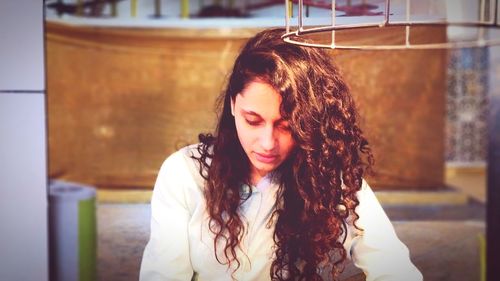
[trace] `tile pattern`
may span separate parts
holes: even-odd
[[[469,48],[465,49],[450,50],[447,73],[447,114],[445,155],[448,162],[466,163],[477,162],[484,162],[486,157],[487,141],[487,96],[488,90],[489,48]]]

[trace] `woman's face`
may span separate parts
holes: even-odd
[[[264,176],[279,166],[288,156],[293,149],[294,143],[287,121],[282,119],[280,112],[281,96],[273,87],[266,83],[259,80],[254,80],[246,85],[242,92],[236,95],[235,99],[231,101],[231,111],[235,119],[236,128],[239,140],[243,148],[251,163],[251,180],[254,185]]]

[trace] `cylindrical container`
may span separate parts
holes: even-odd
[[[55,281],[92,281],[96,280],[96,260],[97,256],[96,229],[96,219],[95,204],[96,192],[95,188],[74,183],[59,181],[51,181],[49,185],[49,234],[50,256],[50,280]]]

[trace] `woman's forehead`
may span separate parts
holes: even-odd
[[[281,119],[280,110],[281,101],[282,99],[280,94],[269,84],[261,81],[253,81],[246,86],[241,93],[236,96],[236,106],[242,110],[242,113],[254,115],[258,115],[263,118],[268,119]]]

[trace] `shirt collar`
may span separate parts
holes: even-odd
[[[243,194],[248,193],[260,193],[264,192],[269,189],[272,188],[276,187],[278,184],[276,174],[275,172],[270,172],[260,179],[258,183],[254,185],[243,184],[241,190]]]

